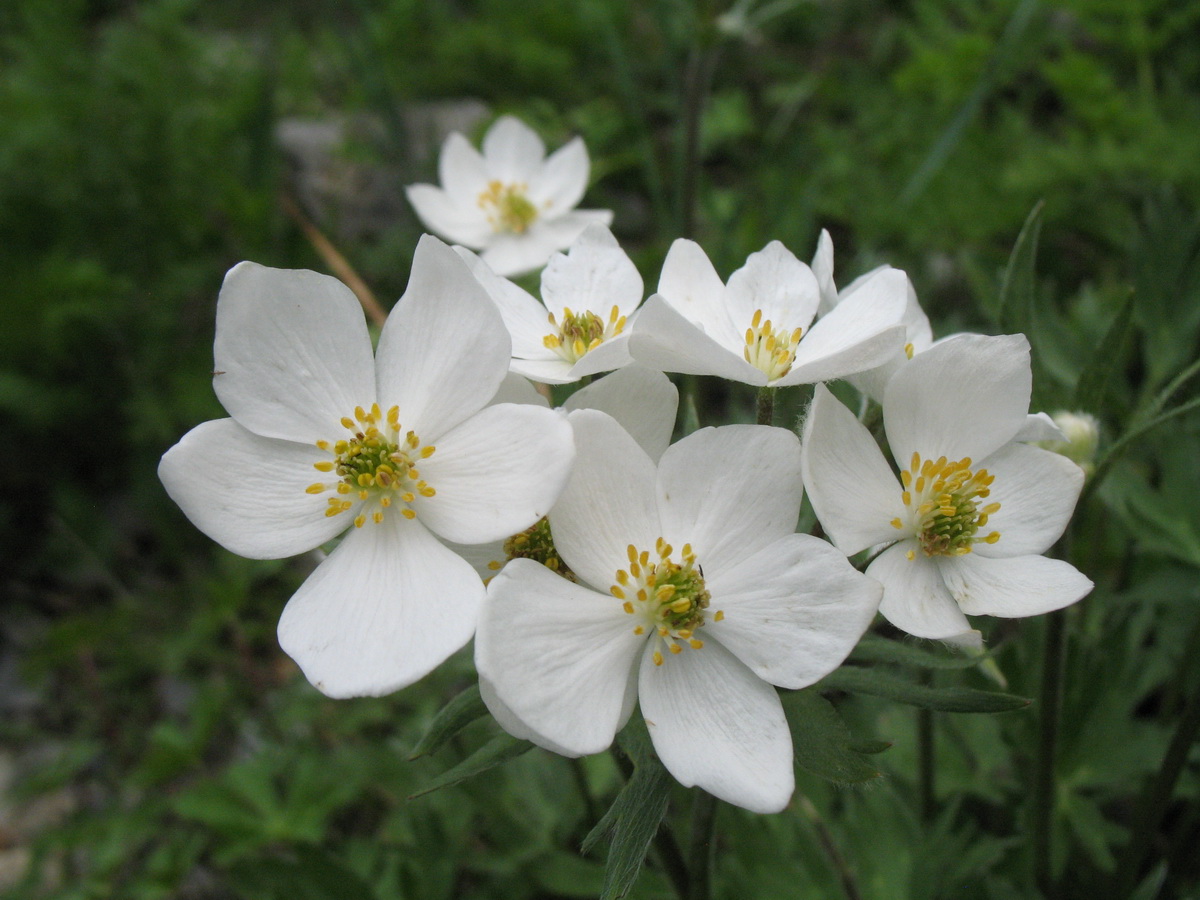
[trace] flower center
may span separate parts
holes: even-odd
[[[523,183],[506,184],[494,179],[488,185],[487,189],[479,194],[477,203],[484,212],[494,231],[501,233],[522,234],[531,226],[538,216],[538,210],[534,203],[526,197],[527,185]]]
[[[624,612],[642,620],[634,629],[635,634],[645,634],[648,628],[653,631],[656,645],[653,657],[656,666],[663,663],[662,646],[674,655],[682,652],[684,642],[694,649],[702,648],[703,641],[695,637],[696,630],[704,626],[711,598],[689,543],[682,547],[682,563],[671,560],[673,548],[660,537],[655,544],[657,559],[652,562],[649,551],[638,551],[632,544],[627,547],[629,568],[616,571],[615,584],[609,589],[617,599],[622,600]],[[723,612],[717,611],[712,621],[721,621],[724,617]]]
[[[313,463],[316,470],[336,476],[334,481],[314,483],[305,490],[312,495],[332,490],[338,495],[329,498],[325,516],[334,516],[351,509],[356,499],[362,501],[375,499],[377,506],[369,517],[376,523],[383,522],[384,511],[397,500],[404,505],[400,513],[411,520],[417,514],[409,506],[417,496],[432,497],[436,492],[421,477],[415,463],[431,456],[435,451],[434,445],[423,445],[413,431],[402,432],[398,406],[390,407],[385,418],[378,404],[372,404],[370,412],[356,406],[354,419],[343,417],[340,422],[352,436],[333,442],[322,440],[315,444],[333,458]],[[355,527],[362,527],[368,517],[364,510],[354,520]]]
[[[509,560],[520,558],[529,559],[542,564],[552,571],[574,583],[578,583],[578,579],[574,572],[563,562],[555,547],[549,523],[547,517],[543,517],[531,527],[507,539],[503,545],[505,561],[494,560],[488,563],[488,568],[493,571],[498,571]]]
[[[567,362],[573,364],[604,341],[622,333],[626,323],[626,317],[620,314],[619,308],[614,305],[610,310],[607,323],[591,310],[576,314],[568,308],[563,309],[563,322],[560,326],[554,314],[549,313],[548,320],[555,331],[543,337],[543,344]]]
[[[981,537],[977,533],[987,525],[989,517],[1000,509],[1000,503],[981,504],[989,495],[994,477],[984,469],[972,471],[970,457],[949,463],[944,456],[936,460],[923,459],[914,451],[909,468],[899,473],[903,487],[902,500],[909,514],[910,523],[925,556],[959,556],[969,553],[976,542],[995,543],[1000,539],[1000,533],[994,530]],[[905,526],[899,517],[890,522],[898,530]],[[909,559],[914,557],[913,551],[908,552]]]
[[[746,331],[743,355],[746,361],[760,370],[772,381],[786,375],[791,368],[803,332],[803,328],[796,328],[789,333],[782,328],[775,328],[770,320],[763,320],[763,313],[761,309],[755,311],[750,326]]]

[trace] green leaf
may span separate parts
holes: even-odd
[[[466,759],[446,771],[419,790],[409,796],[410,800],[448,786],[457,784],[523,754],[533,747],[532,743],[503,733],[495,736]]]
[[[814,689],[782,693],[781,697],[792,737],[794,757],[797,765],[825,780],[841,784],[852,784],[865,782],[880,776],[880,772],[865,758],[862,751],[854,749],[854,742],[850,731],[832,704]]]
[[[317,848],[305,848],[293,859],[270,858],[246,860],[231,867],[228,876],[239,895],[252,900],[373,900],[377,896],[369,884],[354,872],[346,868],[335,858]]]
[[[470,723],[487,714],[487,709],[481,697],[478,684],[474,684],[457,695],[436,714],[429,727],[412,751],[408,758],[412,760],[437,750]]]
[[[1011,333],[1027,333],[1032,329],[1033,312],[1035,304],[1035,272],[1037,248],[1040,234],[1042,212],[1045,201],[1038,201],[1025,221],[1016,241],[1005,270],[1000,288],[999,321],[1005,331]]]
[[[890,663],[936,669],[961,669],[973,667],[990,658],[990,654],[968,655],[958,652],[934,650],[932,645],[920,645],[909,642],[901,642],[866,633],[852,652],[851,658],[858,661]]]
[[[934,687],[917,684],[879,670],[855,666],[843,666],[819,682],[822,689],[834,689],[877,696],[914,706],[948,712],[999,713],[1027,707],[1031,701],[1015,695],[960,687]]]
[[[1074,397],[1075,408],[1081,410],[1099,410],[1114,374],[1119,373],[1121,364],[1130,345],[1133,334],[1133,319],[1134,301],[1130,296],[1111,323],[1092,358],[1079,377]]]
[[[587,854],[602,838],[607,838],[609,844],[601,900],[624,897],[632,887],[641,869],[650,845],[666,812],[669,794],[673,779],[655,755],[641,719],[636,715],[620,737],[622,747],[635,763],[633,775],[622,789],[613,804],[583,841],[581,851]]]

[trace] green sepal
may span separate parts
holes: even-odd
[[[486,715],[488,711],[481,696],[477,682],[461,692],[448,702],[434,717],[428,728],[411,752],[408,759],[412,760],[437,750],[469,724]]]

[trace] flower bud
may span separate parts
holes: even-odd
[[[1099,440],[1100,424],[1094,416],[1084,412],[1059,411],[1053,414],[1052,419],[1066,437],[1066,441],[1040,441],[1039,446],[1065,456],[1081,467],[1086,474],[1091,474]]]

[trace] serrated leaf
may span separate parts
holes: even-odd
[[[418,791],[409,796],[410,800],[448,786],[457,784],[523,754],[533,747],[532,743],[504,734],[498,734],[464,760],[443,773]]]
[[[998,713],[1024,708],[1030,704],[1030,700],[1011,694],[960,687],[933,687],[914,683],[880,670],[854,666],[843,666],[819,682],[822,689],[834,689],[877,696],[918,707],[947,712]]]
[[[609,809],[584,839],[581,849],[586,854],[602,839],[607,838],[609,846],[601,895],[602,900],[624,897],[632,887],[641,869],[650,845],[666,812],[672,779],[654,753],[649,737],[641,720],[637,716],[621,734],[621,746],[635,763],[634,772]]]
[[[793,751],[796,764],[813,774],[833,783],[846,784],[861,783],[879,777],[880,773],[865,757],[862,752],[854,749],[852,734],[832,704],[813,689],[782,693],[781,697],[792,737]]]
[[[1035,272],[1037,249],[1042,221],[1043,201],[1038,201],[1025,221],[1015,243],[1004,273],[1000,289],[999,320],[1004,331],[1010,333],[1029,333],[1032,329],[1036,287]]]
[[[487,714],[487,708],[481,696],[478,683],[472,685],[454,697],[435,716],[426,732],[413,749],[408,758],[412,760],[437,750],[469,724]]]
[[[990,658],[990,654],[968,655],[952,651],[943,652],[912,643],[897,641],[871,634],[865,634],[851,653],[851,658],[857,661],[889,663],[918,666],[924,668],[953,670],[973,667]]]
[[[1134,300],[1131,296],[1125,303],[1110,325],[1091,359],[1081,374],[1077,383],[1074,398],[1074,408],[1082,410],[1100,410],[1105,395],[1114,375],[1120,372],[1120,365],[1132,340]]]

